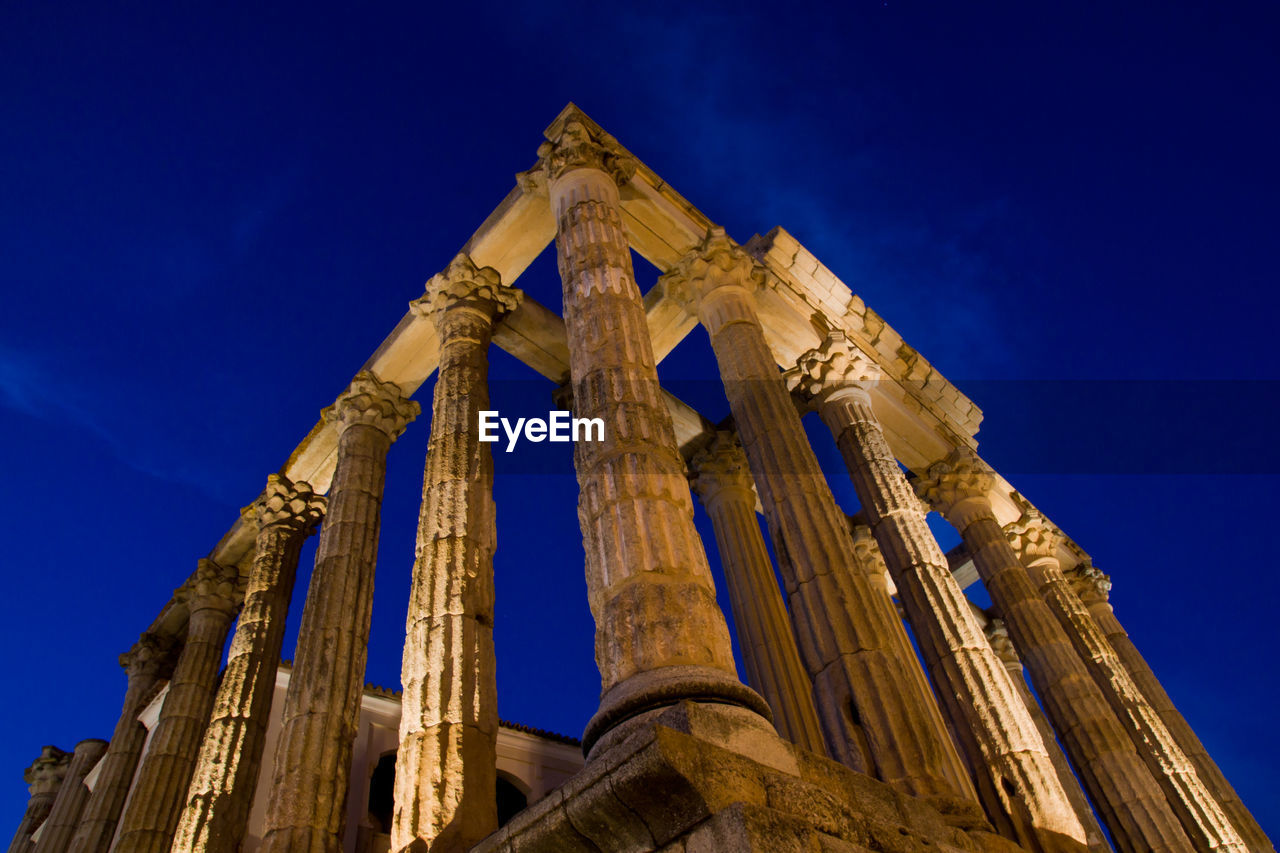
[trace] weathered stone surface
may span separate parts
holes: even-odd
[[[1023,515],[1004,529],[1043,597],[1048,604],[1135,745],[1193,842],[1201,849],[1246,851],[1245,843],[1152,706],[1143,695],[1097,625],[1064,576],[1056,551],[1061,535],[1040,512],[1022,500]]]
[[[201,560],[197,572],[177,594],[189,610],[187,633],[154,731],[120,822],[118,837],[111,850],[121,853],[164,853],[170,848],[215,697],[217,675],[230,624],[241,598],[236,567],[222,567],[210,560]]]
[[[492,493],[494,468],[489,444],[478,442],[478,413],[489,408],[487,351],[495,322],[519,306],[522,292],[503,286],[496,270],[476,267],[466,255],[459,255],[442,274],[432,277],[416,307],[433,318],[440,342],[440,364],[435,389],[402,663],[403,698],[391,839],[392,850],[423,849],[446,851],[467,849],[497,828],[495,763],[498,722],[493,627],[494,612],[493,555],[496,545],[496,521]]]
[[[100,739],[87,739],[77,744],[71,757],[63,780],[49,814],[40,831],[39,846],[44,851],[66,851],[74,834],[84,807],[89,797],[89,791],[84,782],[85,777],[101,759],[107,750],[108,742]]]
[[[926,521],[926,511],[911,488],[890,449],[871,404],[869,387],[880,379],[879,367],[838,332],[831,333],[819,348],[804,353],[786,377],[790,387],[812,400],[839,445],[876,543],[918,639],[923,656],[964,745],[984,800],[998,825],[1008,825],[1023,843],[1060,847],[1061,838],[1084,844],[1088,838],[1083,826],[1056,773],[1042,737],[1006,671],[993,654]]]
[[[53,746],[44,746],[40,755],[24,772],[23,780],[28,784],[29,800],[22,819],[8,849],[9,853],[30,853],[36,848],[30,837],[48,819],[72,760],[72,755]]]
[[[929,468],[928,477],[917,484],[917,490],[958,529],[998,612],[1003,618],[1049,716],[1120,851],[1190,851],[1193,847],[1165,798],[1066,635],[1038,593],[995,518],[989,499],[995,476],[971,451],[959,450]]]
[[[283,710],[283,726],[275,754],[262,851],[335,851],[341,849],[351,752],[362,689],[371,616],[373,586],[387,450],[420,410],[394,383],[385,383],[363,370],[323,416],[339,428],[338,459],[299,633],[293,670]]]
[[[716,602],[709,566],[692,521],[692,500],[668,411],[661,396],[650,338],[621,218],[617,182],[634,167],[611,139],[590,129],[587,122],[570,113],[550,128],[540,153],[557,226],[557,245],[576,416],[604,420],[604,441],[576,443],[575,460],[580,486],[579,519],[583,531],[589,604],[596,623],[596,658],[602,679],[601,705],[584,734],[584,746],[590,751],[602,735],[623,719],[691,696],[749,706],[768,715],[766,703],[737,679],[727,627]]]
[[[813,701],[812,686],[800,660],[786,610],[754,509],[756,497],[745,455],[734,434],[722,431],[693,461],[693,486],[706,508],[714,529],[749,684],[763,695],[773,711],[773,721],[779,732],[796,744],[825,755],[825,746]]]
[[[173,853],[234,853],[240,849],[257,786],[276,675],[302,545],[322,518],[326,502],[306,482],[292,483],[282,475],[271,474],[260,498],[242,512],[258,529],[255,554],[230,651],[172,845]]]
[[[135,773],[147,733],[137,716],[159,681],[168,678],[173,669],[179,647],[171,637],[153,633],[144,633],[130,651],[119,656],[120,665],[126,670],[127,685],[123,708],[97,776],[97,781],[83,812],[69,849],[78,853],[105,853],[109,849]]]
[[[812,680],[820,718],[830,753],[848,766],[872,773],[908,793],[968,802],[978,812],[972,789],[957,777],[958,756],[948,734],[935,723],[941,717],[927,710],[935,701],[910,672],[919,662],[905,658],[893,638],[901,623],[887,591],[877,590],[856,563],[844,516],[837,507],[767,345],[751,293],[764,282],[766,273],[722,231],[713,227],[701,243],[658,281],[667,296],[687,304],[709,333],[731,409],[772,534],[790,604],[801,657]]]

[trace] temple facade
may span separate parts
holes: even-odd
[[[85,740],[69,752],[46,746],[25,774],[32,795],[9,850],[150,853],[202,851],[760,852],[973,851],[1275,851],[1155,676],[1109,604],[1110,576],[977,453],[980,410],[782,227],[738,244],[572,104],[546,129],[535,164],[426,289],[246,508],[125,654],[123,710],[109,741]],[[558,407],[604,428],[599,439],[574,443],[586,577],[602,694],[580,742],[499,721],[493,634],[494,472],[491,443],[480,440],[492,344],[544,375]],[[366,686],[365,671],[386,452],[421,412],[412,396],[435,375],[399,692]],[[715,424],[660,385],[656,366],[698,325],[709,335],[732,416]],[[838,506],[800,420],[810,410],[831,430],[862,508],[850,518]],[[516,288],[520,274],[553,242],[564,289],[561,315]],[[305,539],[319,536],[295,650],[283,649],[285,620]],[[727,588],[718,592],[692,513],[697,499],[711,518]],[[963,544],[945,554],[926,522],[935,511],[956,528]],[[663,273],[643,294],[632,264],[633,250]],[[744,670],[739,673],[723,605],[731,608]],[[964,590],[981,583],[993,606],[979,609]]]

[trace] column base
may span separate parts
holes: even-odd
[[[779,738],[752,711],[723,705],[681,702],[635,724],[626,738],[596,750],[586,767],[557,790],[513,818],[511,822],[472,849],[474,853],[609,853],[626,850],[659,853],[722,853],[727,850],[766,853],[908,851],[1015,853],[1026,849],[984,830],[958,828],[928,802],[898,793],[885,784]]]

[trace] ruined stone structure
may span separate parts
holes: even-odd
[[[737,244],[572,104],[547,129],[535,163],[420,297],[223,537],[121,660],[129,679],[112,741],[83,741],[72,755],[48,746],[27,772],[32,797],[9,851],[549,851],[1107,851],[1270,851],[1274,849],[1143,660],[1106,600],[1110,583],[1081,549],[977,455],[979,410],[784,229]],[[492,342],[547,378],[560,406],[604,424],[603,439],[574,445],[589,605],[595,621],[601,700],[578,745],[498,722],[493,631],[494,476],[490,445],[478,440],[477,414],[488,407],[488,349]],[[403,659],[403,694],[365,688],[364,674],[386,452],[420,412],[412,397],[437,369]],[[715,425],[659,385],[657,364],[700,324],[710,338],[733,417]],[[862,507],[855,518],[843,515],[800,423],[810,409],[832,430]],[[318,528],[320,540],[292,667],[278,666],[302,542]],[[563,287],[563,318],[514,288],[520,274],[554,241]],[[728,587],[718,598],[693,515],[695,494],[711,518]],[[925,520],[935,510],[956,527],[964,545],[944,555]],[[632,265],[633,250],[661,272],[643,294]],[[731,606],[746,673],[738,674],[722,604]],[[981,582],[995,606],[981,611],[963,589]],[[776,573],[756,514],[763,515],[778,561]],[[229,635],[232,649],[220,679],[218,655]]]

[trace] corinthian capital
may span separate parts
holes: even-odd
[[[229,613],[238,605],[241,597],[238,587],[239,583],[239,573],[235,566],[222,566],[209,559],[200,559],[198,563],[197,570],[177,592],[177,596],[187,604],[188,611],[193,614],[202,610],[216,610]]]
[[[1015,502],[1023,511],[1019,519],[1004,526],[1004,532],[1016,552],[1024,562],[1030,562],[1040,558],[1054,557],[1063,538],[1061,531],[1055,526],[1037,509],[1015,492],[1014,497]]]
[[[755,259],[730,238],[721,226],[712,226],[699,244],[688,252],[667,272],[659,278],[657,285],[668,298],[686,307],[695,316],[702,299],[713,291],[723,287],[740,287],[752,292],[765,283],[768,273]]]
[[[1007,627],[1002,619],[994,618],[989,621],[984,628],[987,639],[992,649],[1004,665],[1010,669],[1021,668],[1021,662],[1014,645],[1008,633]]]
[[[709,501],[723,489],[735,489],[747,496],[754,505],[754,486],[744,451],[735,435],[727,431],[718,431],[712,441],[694,457],[691,464],[694,474],[691,481],[694,490],[702,500]]]
[[[1109,602],[1109,594],[1112,587],[1111,577],[1089,563],[1082,563],[1065,573],[1067,578],[1078,597],[1086,604],[1105,603]]]
[[[857,388],[867,390],[881,377],[881,368],[867,355],[850,342],[843,331],[838,329],[830,332],[820,346],[809,350],[798,358],[796,366],[785,372],[784,377],[791,392],[812,398],[820,403],[842,389]]]
[[[288,526],[305,535],[310,535],[323,516],[327,503],[325,496],[315,494],[311,486],[304,481],[292,482],[282,474],[270,474],[263,492],[254,503],[242,510],[242,517],[260,530],[270,526]]]
[[[492,267],[478,268],[467,254],[459,253],[443,271],[434,276],[426,283],[424,296],[410,303],[410,308],[420,315],[431,318],[439,329],[445,317],[452,309],[458,308],[481,312],[491,321],[514,311],[523,299],[523,291],[502,284],[500,274]]]
[[[140,676],[151,678],[165,676],[174,664],[176,642],[173,637],[153,632],[144,632],[130,650],[119,655],[119,662],[131,680]]]
[[[546,133],[546,141],[539,146],[538,155],[549,179],[553,181],[574,169],[589,168],[605,172],[620,186],[628,182],[636,171],[637,161],[624,150],[611,135],[607,134],[575,107],[550,127]]]
[[[71,758],[71,754],[51,745],[47,745],[42,748],[41,754],[24,772],[23,778],[29,787],[31,796],[56,793],[67,771]]]
[[[396,384],[379,380],[371,371],[361,370],[333,405],[321,412],[325,421],[336,424],[340,433],[352,426],[359,425],[371,426],[384,432],[394,441],[420,412],[420,405],[407,398]]]
[[[989,502],[989,496],[995,485],[995,473],[973,451],[965,446],[954,450],[944,459],[930,466],[925,476],[915,484],[917,495],[947,516],[962,503],[976,501]]]

